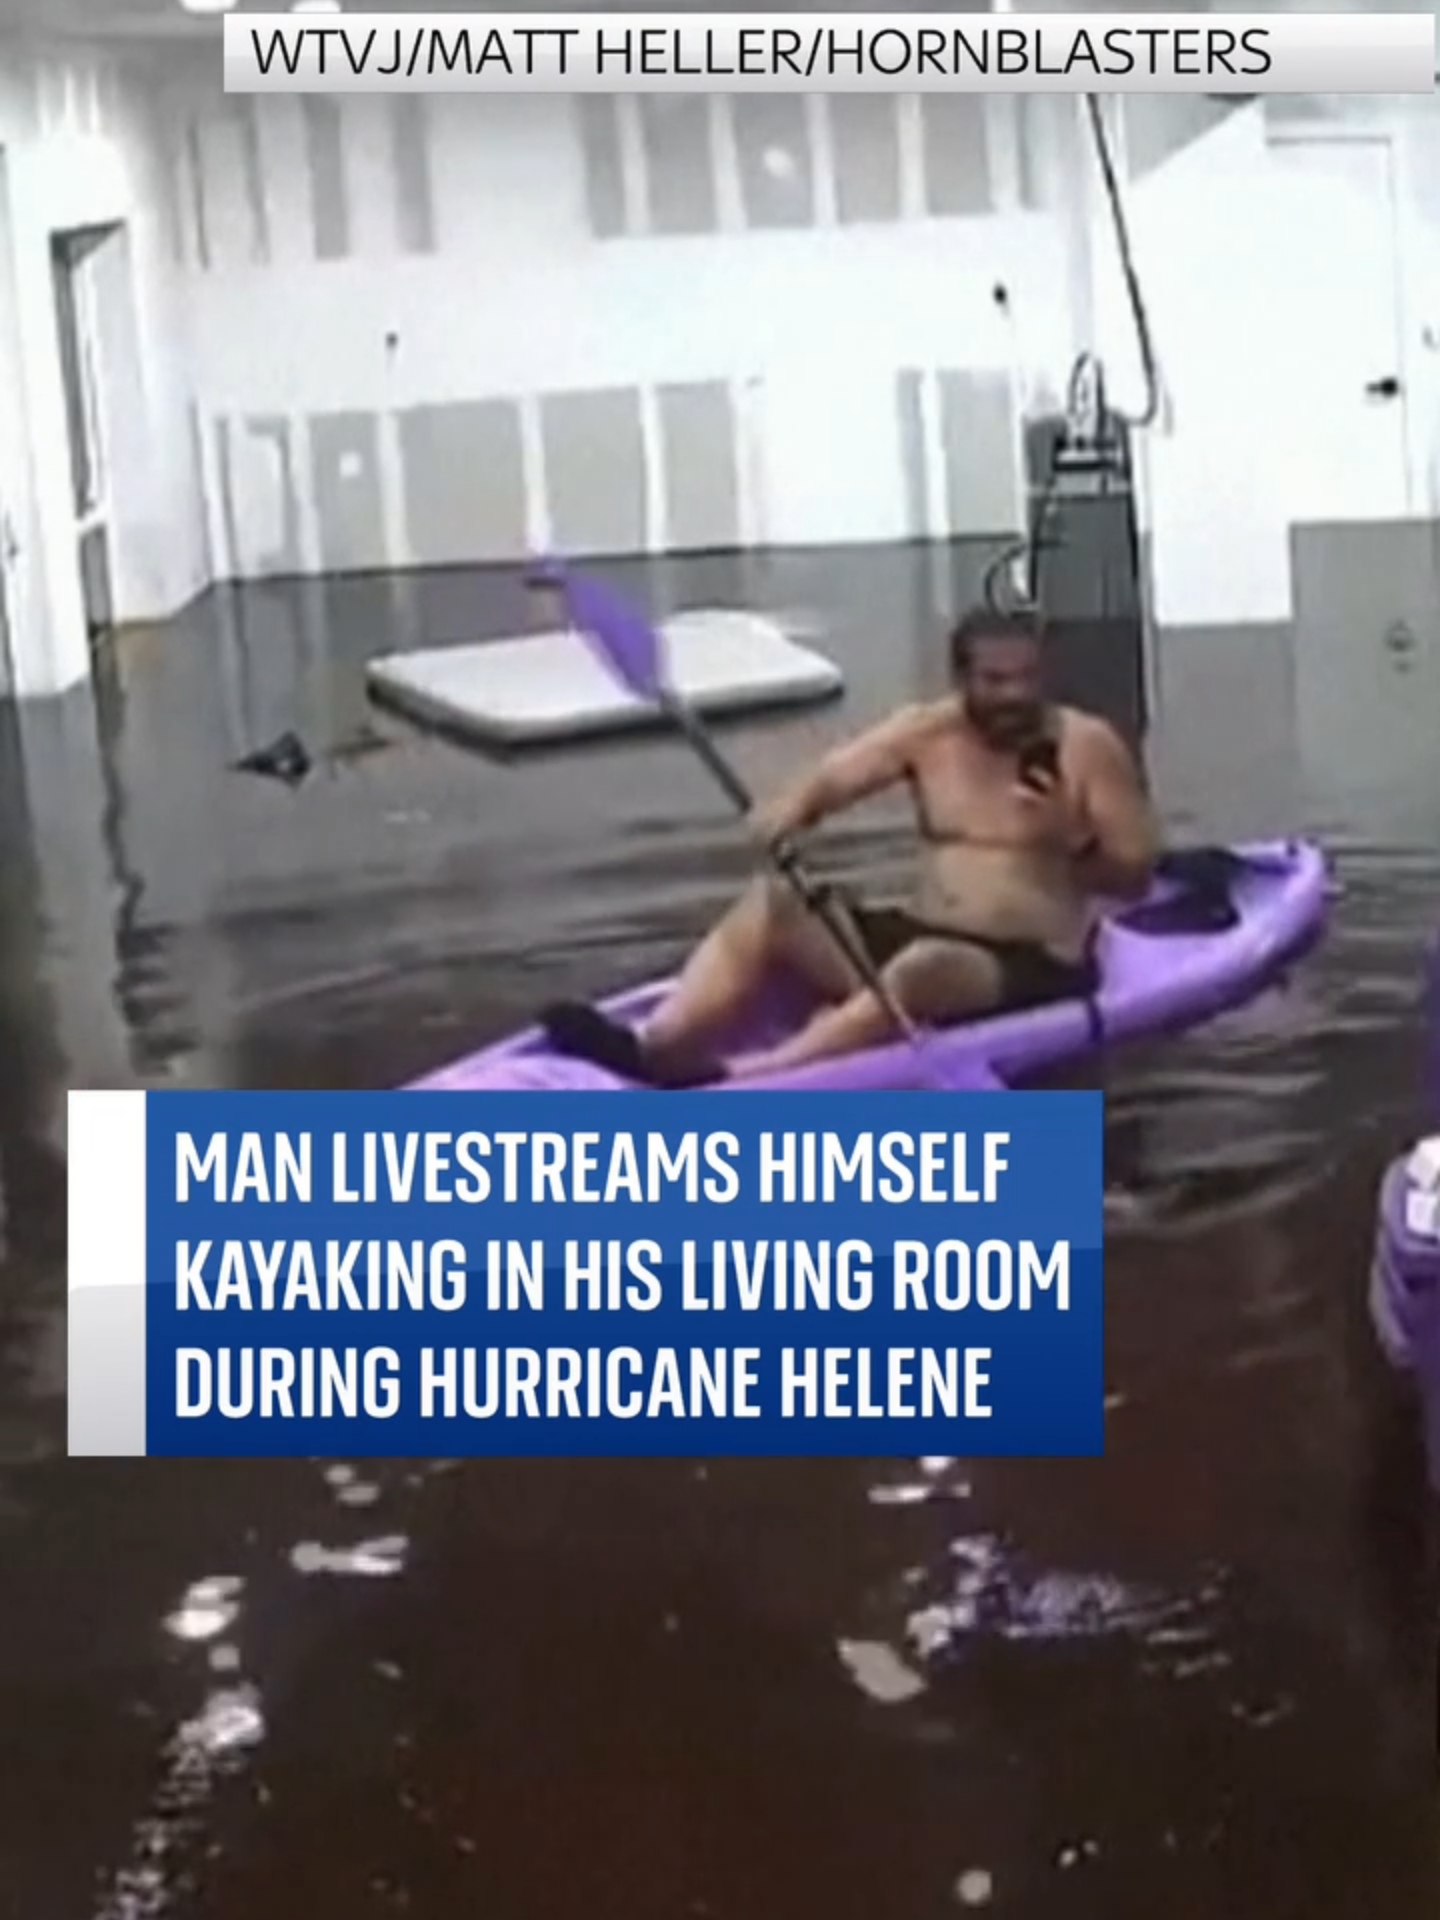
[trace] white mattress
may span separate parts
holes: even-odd
[[[652,721],[655,710],[620,687],[578,634],[563,630],[495,641],[377,657],[366,668],[370,693],[418,721],[487,743],[542,743],[620,730]],[[662,624],[671,687],[701,714],[736,713],[772,706],[812,703],[841,692],[845,681],[838,667],[823,654],[792,639],[774,620],[745,611],[698,609],[679,614]]]

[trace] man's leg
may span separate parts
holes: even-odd
[[[680,1052],[710,1037],[726,1020],[743,1010],[779,964],[790,964],[827,999],[840,999],[853,989],[856,977],[830,936],[787,885],[767,875],[755,881],[692,953],[667,998],[641,1030],[645,1051],[658,1057]]]
[[[921,938],[904,949],[882,970],[884,982],[904,1012],[920,1024],[947,1025],[997,1010],[1003,1002],[1006,985],[1001,961],[986,949],[959,941]],[[889,1014],[872,990],[862,987],[839,1004],[820,1011],[796,1035],[775,1048],[734,1062],[731,1071],[736,1078],[771,1074],[862,1050],[896,1037]]]
[[[826,999],[841,1000],[855,989],[857,977],[826,931],[783,882],[766,876],[754,882],[694,950],[665,1001],[637,1033],[619,1026],[594,1008],[574,1006],[552,1009],[544,1021],[553,1041],[567,1051],[592,1060],[628,1078],[670,1080],[713,1078],[713,1064],[704,1059],[705,1044],[720,1026],[744,1008],[779,962],[792,964]]]

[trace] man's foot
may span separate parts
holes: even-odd
[[[540,1023],[552,1045],[560,1052],[586,1061],[625,1079],[647,1083],[651,1077],[638,1036],[630,1028],[611,1020],[597,1008],[585,1003],[567,1002],[548,1007],[540,1016]]]
[[[568,1002],[546,1008],[539,1020],[551,1044],[560,1052],[586,1061],[620,1078],[644,1085],[677,1089],[698,1086],[726,1077],[722,1064],[707,1060],[688,1061],[681,1070],[676,1063],[652,1061],[635,1030],[611,1019],[599,1009],[586,1003]]]

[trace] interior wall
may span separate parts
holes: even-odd
[[[1291,613],[1291,584],[1282,447],[1265,429],[1273,353],[1285,348],[1265,330],[1275,302],[1267,278],[1264,123],[1257,109],[1247,107],[1217,124],[1132,185],[1125,207],[1163,383],[1162,414],[1144,438],[1142,451],[1155,617],[1163,624],[1205,625],[1283,620]],[[1146,397],[1136,332],[1113,238],[1097,219],[1095,253],[1096,339],[1110,373],[1111,399],[1136,412]]]
[[[5,579],[18,687],[48,692],[87,674],[47,254],[53,230],[115,221],[125,238],[106,263],[111,432],[126,470],[114,527],[117,618],[162,617],[213,579],[502,559],[553,543],[577,552],[852,542],[1007,532],[1019,517],[1016,410],[1056,402],[1076,349],[1098,344],[1121,402],[1140,401],[1133,329],[1074,96],[509,99],[226,97],[189,61],[141,65],[70,51],[7,65],[0,77],[0,143],[14,287],[0,320],[0,507],[14,535]],[[1284,348],[1267,222],[1265,127],[1279,115],[1391,129],[1401,164],[1407,396],[1420,514],[1436,512],[1440,406],[1440,117],[1433,101],[1272,101],[1216,115],[1181,97],[1116,110],[1135,245],[1167,384],[1167,414],[1145,443],[1142,493],[1161,619],[1190,625],[1289,615],[1290,463],[1305,455],[1275,424],[1266,368]]]
[[[190,289],[193,354],[218,570],[233,577],[500,558],[553,542],[576,552],[839,542],[1011,531],[1021,511],[1014,414],[1037,382],[1058,390],[1072,348],[1055,212],[1026,203],[1009,100],[492,98],[481,114],[462,96],[223,99],[197,90],[175,106],[179,245]],[[958,402],[980,486],[949,483],[943,413]]]
[[[1401,332],[1398,372],[1405,386],[1414,490],[1413,513],[1429,519],[1440,515],[1440,103],[1434,95],[1376,98],[1361,96],[1279,96],[1264,103],[1267,124],[1276,128],[1362,138],[1380,134],[1393,142],[1399,249]]]
[[[111,403],[125,456],[123,512],[114,529],[117,620],[159,618],[190,599],[207,578],[197,529],[187,528],[186,483],[176,465],[176,448],[183,443],[187,375],[176,284],[164,258],[156,123],[146,77],[99,53],[68,51],[7,57],[0,93],[0,143],[5,152],[13,281],[13,334],[0,336],[8,384],[24,396],[24,426],[0,462],[0,482],[17,532],[9,569],[11,642],[17,692],[41,694],[60,691],[89,677],[89,648],[83,616],[50,255],[52,233],[117,223],[124,229],[122,302],[107,326],[117,367]]]
[[[1374,204],[1376,227],[1395,219],[1398,290],[1397,346],[1410,474],[1433,476],[1412,489],[1399,517],[1430,517],[1436,512],[1437,349],[1440,345],[1440,197],[1433,185],[1440,159],[1440,115],[1433,100],[1324,100],[1277,97],[1238,108],[1133,178],[1126,205],[1134,251],[1164,377],[1165,409],[1143,444],[1145,514],[1151,532],[1156,616],[1166,623],[1203,626],[1288,620],[1293,614],[1292,535],[1297,524],[1353,519],[1364,487],[1344,449],[1364,442],[1336,409],[1359,404],[1357,394],[1326,389],[1305,406],[1288,378],[1301,329],[1323,328],[1335,319],[1334,288],[1309,285],[1301,257],[1305,246],[1324,247],[1323,189],[1317,184],[1298,251],[1294,197],[1267,146],[1278,126],[1382,136],[1394,144],[1397,205]],[[1111,375],[1112,395],[1131,409],[1143,399],[1135,332],[1107,216],[1092,226],[1096,336]],[[1394,515],[1396,489],[1376,481],[1370,518]],[[1152,152],[1158,101],[1146,101],[1141,147]],[[1128,105],[1120,118],[1122,148],[1132,135]],[[1328,504],[1322,479],[1327,467],[1336,477]],[[1352,376],[1336,364],[1336,388]]]

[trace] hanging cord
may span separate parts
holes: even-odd
[[[1146,390],[1146,404],[1140,416],[1115,415],[1133,428],[1149,427],[1158,418],[1161,402],[1161,386],[1148,315],[1134,260],[1123,200],[1105,126],[1100,96],[1086,93],[1085,102],[1109,210],[1141,360]],[[1088,360],[1099,367],[1094,355],[1082,355],[1072,375],[1072,393],[1081,366]]]
[[[1118,419],[1132,429],[1145,429],[1157,420],[1163,396],[1148,314],[1134,258],[1121,190],[1111,150],[1100,96],[1086,93],[1084,100],[1137,341],[1145,386],[1145,405],[1139,415],[1126,415],[1107,406],[1102,365],[1090,349],[1078,356],[1071,370],[1066,395],[1066,412],[1071,423],[1084,421],[1098,439],[1108,418]],[[1001,603],[1001,583],[1010,580],[1013,594],[1013,567],[1023,559],[1027,568],[1022,606],[1032,610],[1038,605],[1040,564],[1043,554],[1058,544],[1048,534],[1056,503],[1058,478],[1054,467],[1036,503],[1029,533],[996,556],[984,574],[983,591],[986,603],[995,611],[1015,610]],[[1088,395],[1083,383],[1091,382]]]
[[[983,598],[989,610],[996,613],[1033,612],[1038,605],[1039,563],[1042,552],[1051,550],[1059,543],[1046,537],[1046,528],[1056,504],[1056,479],[1052,473],[1037,503],[1031,531],[1002,549],[988,564],[982,579]],[[1017,602],[1013,582],[1013,570],[1020,561],[1025,561],[1026,577],[1023,590]]]

